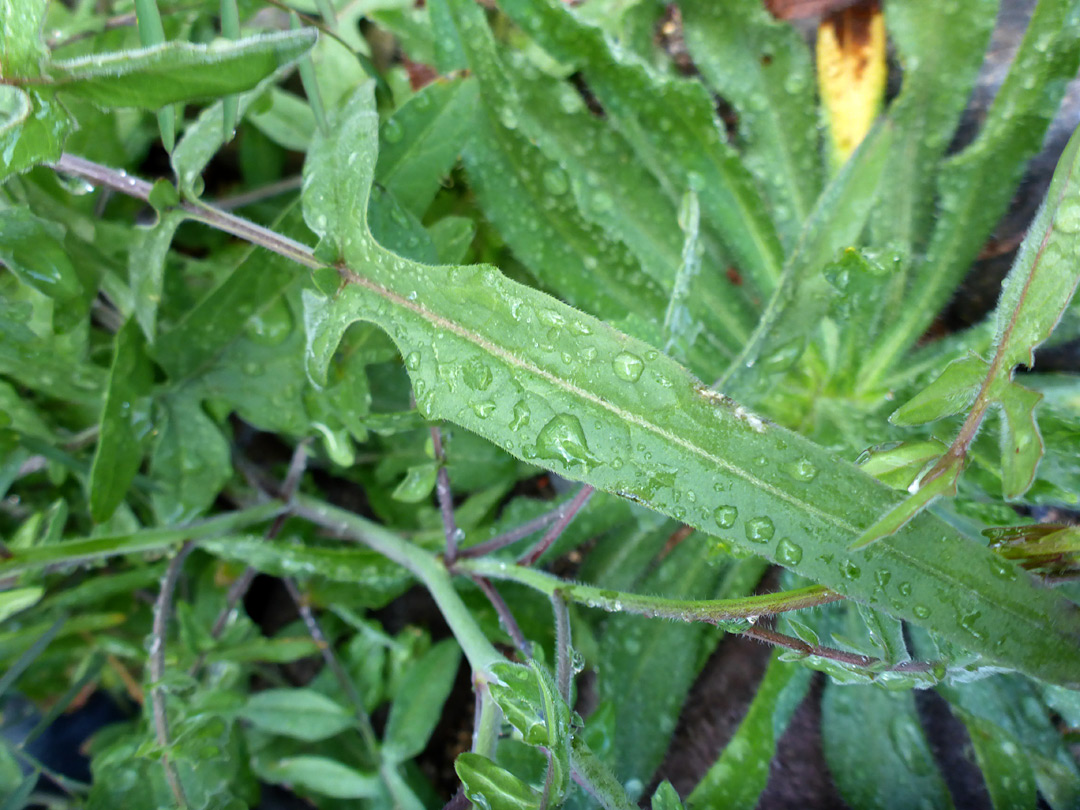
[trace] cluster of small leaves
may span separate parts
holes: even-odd
[[[837,788],[853,808],[953,804],[919,722],[913,689],[935,688],[967,728],[994,808],[1076,807],[1080,773],[1061,729],[1080,726],[1080,624],[1076,528],[1021,519],[1035,507],[1080,502],[1076,377],[1014,373],[1047,338],[1073,339],[1080,244],[1080,134],[1072,139],[987,324],[919,345],[1000,219],[1080,63],[1080,1],[1041,0],[977,137],[948,153],[992,32],[996,0],[890,2],[865,55],[885,70],[883,23],[902,67],[900,91],[867,132],[852,124],[841,55],[816,89],[814,56],[801,35],[754,0],[680,0],[678,20],[695,72],[687,77],[653,36],[667,13],[660,2],[500,0],[492,10],[469,0],[337,2],[54,3],[0,0],[0,671],[0,789],[6,806],[242,808],[284,788],[320,807],[630,808],[645,800],[698,672],[726,632],[779,645],[737,732],[685,800],[689,807],[754,807],[778,744],[816,669],[828,673],[821,712],[825,756]],[[43,743],[53,722],[96,692],[109,695],[120,719],[90,738],[90,781],[58,774]],[[542,566],[572,552],[575,581],[516,563],[509,543],[547,530],[526,560]],[[286,610],[245,610],[242,599],[257,574]],[[589,667],[597,705],[584,719],[575,712],[574,674]],[[434,631],[408,593],[418,583],[429,593],[451,632]],[[871,122],[882,104],[883,72],[866,84],[858,121]],[[751,596],[771,562],[784,568],[781,593]],[[653,810],[681,810],[684,801],[666,781],[651,796]]]

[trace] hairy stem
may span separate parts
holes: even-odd
[[[566,511],[571,502],[566,502],[540,516],[476,545],[461,549],[458,553],[458,558],[471,558],[483,556],[513,544],[546,527],[561,517]]]
[[[478,587],[485,595],[496,611],[499,617],[500,623],[511,637],[516,647],[527,657],[532,657],[531,646],[521,630],[508,605],[491,582],[485,578],[477,576],[470,577]]]
[[[358,721],[360,731],[369,752],[378,752],[378,742],[369,717],[360,695],[341,662],[335,653],[305,597],[291,578],[285,578],[283,582],[293,601],[309,633],[318,647],[326,665],[330,670],[353,706],[354,713]]]
[[[448,566],[452,566],[458,555],[459,531],[455,520],[452,494],[448,471],[445,467],[445,453],[443,447],[441,429],[436,425],[431,425],[430,430],[435,458],[439,466],[437,471],[436,486],[436,494],[445,534],[445,561]]]
[[[150,695],[153,718],[158,745],[162,748],[162,762],[167,782],[180,808],[188,808],[188,803],[177,770],[167,750],[170,743],[168,720],[162,683],[165,673],[165,642],[173,595],[184,562],[195,547],[193,541],[187,540],[167,567],[154,608],[149,659],[149,672],[152,685]]]
[[[348,539],[357,540],[407,569],[421,581],[431,594],[474,670],[489,676],[493,665],[505,660],[490,643],[455,590],[449,572],[443,564],[428,552],[404,540],[385,528],[340,508],[331,506],[317,499],[300,494],[293,500],[292,511],[298,516]]]
[[[479,559],[459,562],[458,569],[490,578],[515,581],[549,595],[557,594],[566,600],[610,612],[622,612],[687,621],[715,623],[744,620],[822,605],[843,599],[841,595],[817,585],[796,590],[734,599],[714,600],[679,600],[623,592],[570,582],[540,571],[493,560]]]
[[[518,560],[518,565],[529,566],[534,564],[551,546],[561,535],[577,514],[585,505],[596,490],[593,486],[585,484],[578,491],[555,522],[535,545]]]

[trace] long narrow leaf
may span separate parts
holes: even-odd
[[[769,559],[781,560],[795,571],[855,599],[883,608],[1001,663],[1058,683],[1077,683],[1080,670],[1080,619],[1074,606],[1009,568],[1003,578],[990,552],[930,515],[919,516],[899,535],[855,556],[845,549],[867,524],[899,500],[898,495],[823,449],[705,390],[688,372],[653,349],[543,294],[509,281],[490,266],[429,267],[390,254],[371,239],[364,220],[377,143],[371,85],[359,89],[337,115],[331,138],[317,138],[305,171],[304,214],[325,242],[341,244],[348,268],[341,271],[345,285],[333,300],[311,291],[305,292],[310,374],[320,380],[344,331],[356,320],[371,320],[386,329],[403,354],[420,410],[429,418],[446,418],[493,441],[519,457],[640,502]]]

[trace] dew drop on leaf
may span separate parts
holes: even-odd
[[[930,613],[929,608],[921,604],[917,604],[912,609],[913,614],[920,619],[925,619],[929,617]]]
[[[410,370],[415,370],[419,368],[421,361],[421,355],[418,351],[409,352],[405,359],[405,367]],[[420,393],[419,388],[417,393]]]
[[[561,168],[554,167],[545,171],[542,178],[543,184],[546,190],[551,194],[557,196],[561,195],[567,192],[569,188],[569,184],[565,173]]]
[[[480,359],[475,358],[463,364],[462,369],[462,378],[466,385],[475,390],[480,391],[486,390],[491,384],[493,377],[491,369]]]
[[[394,119],[390,119],[385,124],[383,128],[383,137],[384,141],[391,144],[400,142],[404,135],[404,131],[400,122]]]
[[[858,579],[861,575],[861,569],[851,561],[845,561],[841,566],[841,572],[844,577],[850,580]]]
[[[524,400],[519,400],[514,406],[511,420],[509,426],[512,430],[516,431],[529,424],[531,417],[531,412],[527,404]]]
[[[801,547],[790,540],[785,538],[780,541],[777,548],[776,555],[776,559],[780,564],[788,566],[794,566],[799,564],[803,556],[803,551]]]
[[[713,515],[715,521],[718,527],[722,529],[730,529],[734,524],[738,515],[738,511],[736,507],[732,505],[722,505],[715,509]]]
[[[766,516],[759,516],[747,520],[745,528],[746,538],[752,542],[759,543],[765,543],[772,539],[775,531],[774,525],[771,519]]]
[[[790,465],[789,472],[796,480],[804,482],[810,482],[818,475],[818,468],[808,459],[804,458],[797,461]]]
[[[912,592],[912,585],[908,582],[903,582],[899,584],[898,589],[901,595],[905,596],[909,596]]]
[[[485,419],[491,416],[495,410],[495,403],[491,402],[483,402],[477,403],[475,402],[470,404],[473,411],[480,419]]]
[[[641,358],[634,354],[629,352],[621,352],[613,359],[613,369],[615,374],[618,378],[628,382],[636,382],[641,376],[644,369],[644,362]]]
[[[580,464],[587,470],[599,463],[589,452],[583,429],[578,418],[570,414],[559,414],[552,418],[540,431],[537,437],[536,451],[539,457],[551,460],[558,460],[569,466]]]

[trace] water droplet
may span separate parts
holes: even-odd
[[[644,362],[641,358],[634,354],[629,352],[621,352],[613,359],[613,369],[616,376],[625,381],[630,382],[636,382],[641,376],[644,369]]]
[[[255,361],[249,361],[244,363],[242,368],[244,373],[249,376],[258,376],[263,372],[264,368],[262,364]]]
[[[995,558],[991,558],[989,562],[991,572],[994,576],[1007,581],[1011,581],[1016,579],[1018,575],[1017,570],[1015,567]]]
[[[516,431],[529,424],[531,417],[531,413],[527,404],[524,400],[520,400],[514,405],[512,417],[509,426],[512,430]]]
[[[537,437],[537,453],[542,458],[561,461],[568,466],[581,465],[587,470],[599,463],[589,452],[582,426],[578,418],[570,414],[559,414],[552,418],[540,431]]]
[[[851,561],[845,561],[841,566],[841,572],[844,577],[850,580],[855,580],[861,576],[861,569]]]
[[[981,611],[972,611],[972,612],[962,615],[960,619],[960,625],[969,633],[976,638],[981,640],[985,638],[985,633],[976,628],[975,623],[981,615]]]
[[[636,802],[641,796],[644,790],[644,786],[641,780],[635,778],[628,780],[625,784],[625,789],[627,796],[632,802]]]
[[[920,619],[925,619],[929,617],[930,613],[929,608],[921,604],[916,604],[912,609],[913,614]]]
[[[285,298],[279,298],[272,304],[262,311],[254,314],[245,326],[245,331],[252,340],[263,345],[270,346],[277,345],[284,341],[293,330],[293,319]]]
[[[803,556],[803,551],[801,547],[790,540],[785,538],[781,540],[777,547],[776,556],[776,560],[781,564],[787,566],[795,566],[799,564]]]
[[[593,194],[591,200],[591,205],[594,211],[601,214],[611,211],[614,205],[612,198],[608,193],[600,191]]]
[[[875,572],[875,578],[879,587],[881,588],[885,588],[891,579],[891,572],[883,570],[879,570]]]
[[[498,111],[499,119],[503,126],[511,130],[516,129],[518,125],[518,121],[516,113],[514,109],[508,106],[505,106]]]
[[[404,130],[400,122],[391,117],[383,126],[383,140],[387,143],[393,144],[401,141],[404,135]]]
[[[491,384],[493,377],[492,371],[483,361],[478,358],[473,358],[462,365],[462,378],[466,385],[475,390],[480,391],[486,390]]]
[[[718,527],[722,529],[730,529],[734,524],[738,515],[738,511],[736,507],[731,505],[723,505],[716,508],[713,514],[714,519]]]
[[[421,353],[414,351],[408,354],[405,359],[405,365],[408,370],[416,370],[419,368],[421,361]]]
[[[565,173],[561,168],[553,167],[546,170],[543,174],[542,180],[545,188],[550,194],[557,196],[564,194],[569,190],[569,183]]]
[[[486,419],[494,413],[496,407],[494,402],[485,402],[477,403],[471,403],[471,408],[478,417],[482,419]]]
[[[904,596],[909,596],[912,592],[912,585],[908,582],[903,582],[899,584],[898,589],[899,593]]]
[[[809,482],[813,480],[818,473],[818,468],[809,459],[803,458],[791,464],[788,470],[792,476],[797,480],[805,482]]]
[[[747,520],[745,528],[746,538],[752,542],[761,543],[765,543],[772,539],[775,532],[775,528],[771,519],[766,516],[759,516]]]

